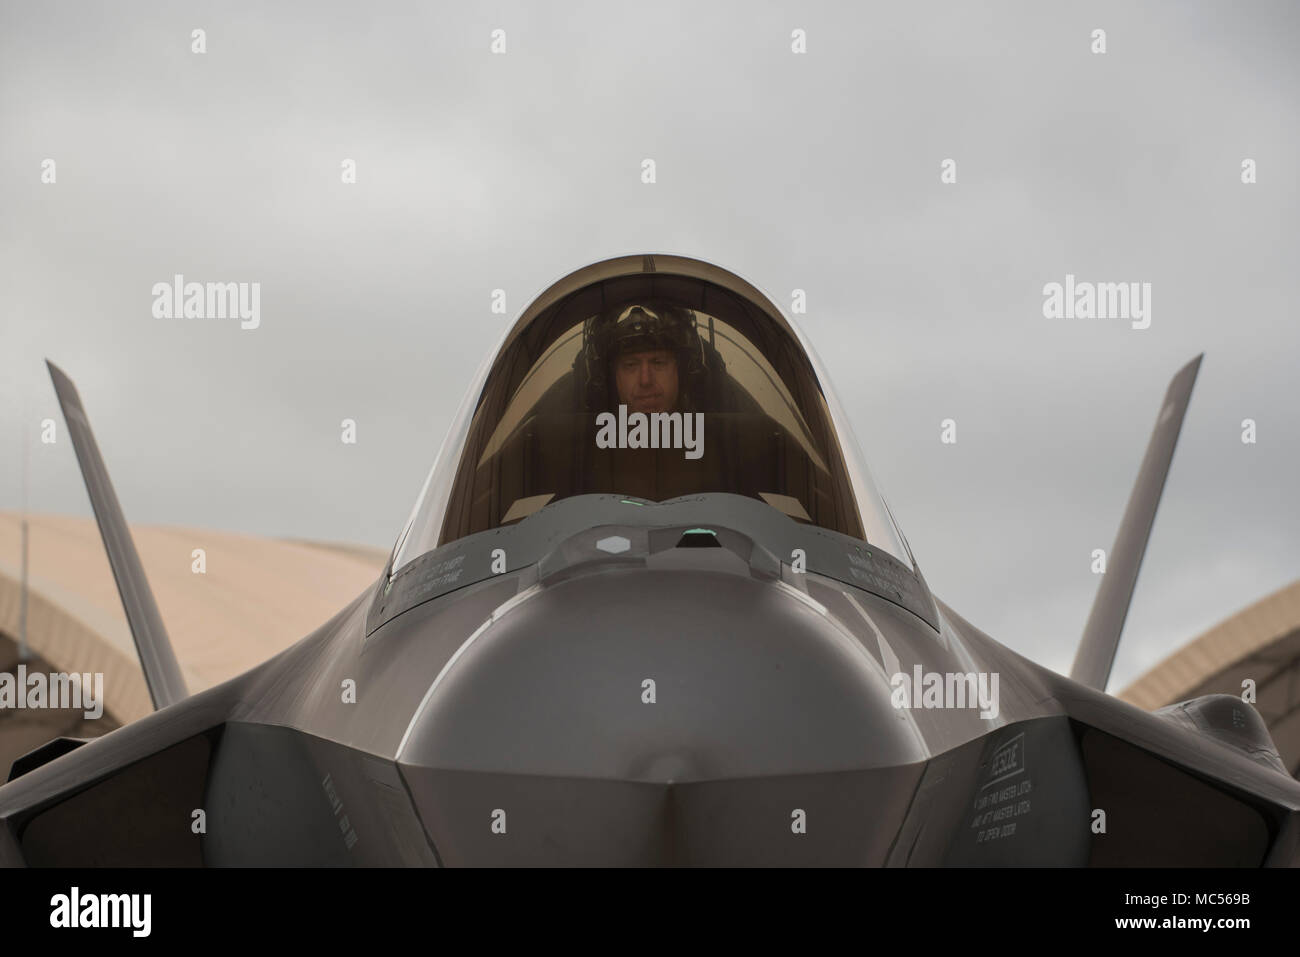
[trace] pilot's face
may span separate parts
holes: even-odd
[[[678,396],[678,375],[676,357],[668,348],[648,351],[625,353],[616,358],[614,363],[619,402],[627,406],[630,412],[671,412],[675,410]]]

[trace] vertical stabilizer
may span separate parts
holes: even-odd
[[[1079,646],[1070,677],[1093,688],[1105,690],[1165,482],[1203,354],[1193,359],[1175,375],[1168,388],[1126,509]]]
[[[155,708],[160,709],[185,698],[188,694],[179,666],[141,563],[74,384],[58,367],[47,361],[48,366],[78,460]]]

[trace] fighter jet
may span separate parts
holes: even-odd
[[[1167,390],[1069,677],[1006,649],[935,597],[870,475],[813,348],[774,300],[736,274],[697,259],[651,254],[600,261],[558,280],[526,308],[476,374],[382,575],[319,629],[243,676],[189,695],[74,384],[49,366],[157,711],[94,740],[58,739],[17,761],[0,791],[0,864],[38,866],[139,865],[758,865],[973,866],[1006,865],[1292,865],[1300,861],[1300,793],[1254,707],[1230,695],[1195,698],[1148,714],[1104,691],[1200,359],[1178,371]]]

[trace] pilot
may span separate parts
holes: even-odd
[[[577,362],[584,366],[586,381],[586,403],[589,413],[618,412],[619,405],[626,407],[627,414],[684,413],[680,435],[685,435],[685,417],[713,410],[708,393],[709,374],[722,365],[711,348],[703,345],[692,310],[654,300],[642,300],[612,308],[588,319],[584,327],[584,348]],[[655,501],[723,486],[709,471],[719,469],[718,456],[705,454],[702,459],[687,459],[685,449],[620,447],[601,453],[591,464],[592,486]]]
[[[615,405],[625,405],[629,413],[695,411],[706,371],[705,355],[692,312],[675,306],[646,303],[621,307],[590,319],[584,332],[584,355],[588,378],[588,406],[594,411],[612,410]]]
[[[628,407],[628,411],[645,413],[678,411],[679,392],[678,359],[671,343],[640,332],[648,323],[645,311],[635,306],[630,318],[620,325],[627,327],[616,332],[613,357],[611,363],[619,403]]]

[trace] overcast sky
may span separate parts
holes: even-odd
[[[740,273],[788,307],[791,289],[808,291],[804,327],[831,373],[865,455],[933,590],[971,621],[1020,653],[1067,671],[1097,585],[1090,551],[1110,547],[1169,378],[1191,357],[1206,352],[1111,681],[1113,691],[1196,634],[1300,575],[1300,319],[1295,308],[1300,246],[1300,8],[1293,3],[631,3],[76,3],[0,1],[0,509],[20,507],[23,421],[30,423],[33,510],[91,514],[43,360],[49,356],[76,380],[128,520],[392,546],[475,367],[531,298],[568,271],[617,254],[659,252],[699,257]],[[261,282],[261,324],[153,318],[151,286],[178,273],[197,281]],[[1070,274],[1082,281],[1151,283],[1151,321],[1044,318],[1043,287]],[[61,442],[41,446],[36,424],[56,418]],[[492,289],[507,290],[508,316],[489,312]],[[341,419],[357,420],[358,444],[340,442]],[[957,420],[957,444],[940,443],[942,419]],[[1242,419],[1257,420],[1257,444],[1241,443]],[[956,160],[957,183],[940,182],[941,162]],[[656,160],[657,183],[640,182],[644,158]],[[357,183],[341,183],[343,160],[356,160]],[[1256,161],[1257,183],[1242,184],[1242,160]],[[491,53],[492,30],[505,30],[506,54]],[[806,30],[806,54],[791,52],[793,30]],[[55,160],[56,183],[41,183],[43,160]],[[206,30],[206,53],[191,52],[195,28]],[[1094,29],[1105,29],[1106,53],[1092,53]]]

